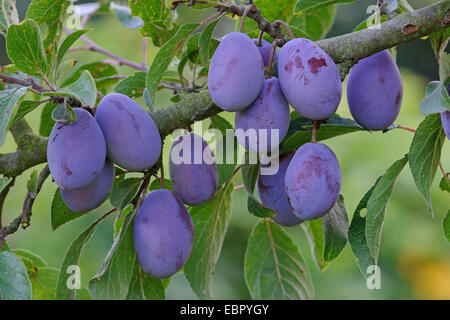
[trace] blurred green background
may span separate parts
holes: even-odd
[[[440,172],[435,179],[431,193],[436,215],[432,217],[414,184],[408,167],[405,167],[397,182],[387,212],[384,226],[380,256],[381,290],[369,290],[355,263],[351,250],[348,245],[339,258],[322,273],[318,271],[312,259],[307,240],[300,226],[287,229],[306,259],[313,278],[317,299],[450,299],[450,246],[443,236],[442,221],[449,208],[450,200],[448,195],[439,190]],[[407,153],[413,134],[403,130],[396,130],[386,133],[355,133],[325,141],[336,153],[342,168],[342,190],[350,219],[359,200],[385,170],[395,161]],[[53,232],[50,225],[50,205],[57,186],[48,180],[44,185],[35,203],[30,227],[24,231],[20,230],[6,239],[11,248],[25,248],[42,256],[50,266],[59,268],[68,247],[75,238],[97,218],[112,207],[108,202],[90,214]],[[216,270],[214,286],[215,299],[249,299],[243,276],[243,262],[247,239],[257,219],[246,212],[246,192],[241,190],[234,193],[232,207],[233,215]],[[396,122],[414,128],[424,119],[419,107],[427,82],[438,78],[438,67],[428,41],[419,40],[398,48],[398,60],[404,83],[404,97],[401,113]],[[124,29],[113,15],[93,17],[88,26],[94,30],[88,33],[89,37],[107,49],[130,60],[141,61],[141,39],[139,31]],[[83,286],[87,286],[89,280],[99,269],[113,241],[113,216],[102,223],[84,250],[80,263]],[[354,4],[338,6],[335,24],[327,37],[349,32],[367,16],[366,8],[377,1],[358,1]],[[42,165],[24,172],[17,180],[6,201],[2,222],[6,225],[21,212],[26,182],[32,170],[42,168]],[[196,299],[183,275],[179,274],[173,278],[167,292],[167,299]],[[71,54],[79,63],[105,59],[100,55],[89,52],[77,52]],[[442,154],[443,168],[450,169],[450,144],[447,139]],[[169,105],[170,92],[165,90],[158,93],[156,107]],[[36,133],[39,125],[39,109],[26,117]],[[17,146],[9,135],[6,142],[0,149],[0,153],[13,152]],[[183,10],[182,19],[203,19],[202,13]],[[338,112],[341,116],[350,117],[344,93]],[[437,1],[409,0],[415,9]],[[1,65],[9,64],[5,51],[2,38],[0,54]],[[17,1],[22,18],[29,1]],[[148,51],[148,62],[154,55],[157,49],[150,47]],[[234,25],[230,19],[220,27],[224,30]],[[127,74],[134,71],[126,67],[120,67],[121,72]],[[165,146],[166,156],[171,145],[168,140]],[[226,119],[233,121],[233,114],[226,114]],[[239,175],[235,184],[242,183]]]

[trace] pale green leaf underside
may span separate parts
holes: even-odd
[[[268,219],[264,219],[259,221],[253,229],[249,239],[245,257],[245,278],[251,297],[255,299],[297,300],[312,299],[314,296],[314,291],[311,279],[302,257],[298,249],[290,237],[284,232],[282,228]]]

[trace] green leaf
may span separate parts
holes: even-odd
[[[211,116],[211,123],[210,128],[213,128],[219,130],[223,138],[221,142],[224,150],[221,151],[222,155],[223,155],[222,160],[218,159],[217,163],[218,175],[219,179],[218,181],[219,185],[221,185],[229,180],[232,176],[236,166],[237,160],[237,140],[234,134],[233,126],[229,122],[219,115]],[[234,138],[233,149],[228,151],[227,146],[227,131],[232,134]],[[234,160],[232,164],[228,163],[227,156],[234,156]],[[216,158],[220,156],[216,149]],[[217,143],[221,143],[218,140]]]
[[[38,187],[37,179],[38,181],[38,172],[37,170],[33,170],[28,181],[27,182],[27,190],[30,194],[30,196],[33,200],[36,196],[36,192]]]
[[[0,177],[0,192],[2,192],[12,180],[12,178],[8,177]]]
[[[32,287],[32,300],[56,300],[56,289],[57,279],[59,274],[59,270],[54,268],[48,267],[37,267],[34,262],[29,259],[25,257],[21,257],[22,261],[25,265],[27,270]]]
[[[114,11],[117,17],[122,25],[123,26],[130,29],[137,29],[142,28],[144,24],[143,20],[139,17],[132,17],[131,14],[131,10],[128,6],[124,6],[118,5],[112,1],[111,6],[111,7]]]
[[[381,235],[388,202],[392,194],[395,182],[400,173],[408,161],[408,155],[399,160],[389,167],[383,176],[381,176],[371,194],[367,204],[367,210],[365,230],[366,240],[372,256],[376,264],[378,264],[378,258],[381,240]]]
[[[110,64],[99,61],[95,61],[80,65],[80,66],[66,78],[64,80],[62,83],[62,87],[65,87],[74,82],[78,79],[85,70],[89,71],[89,72],[94,79],[97,86],[100,87],[104,87],[106,82],[106,84],[118,81],[118,79],[113,79],[118,73],[115,67]]]
[[[450,210],[449,210],[443,222],[443,223],[444,234],[446,238],[450,243]]]
[[[439,161],[443,144],[446,138],[441,123],[440,114],[432,114],[427,116],[423,122],[418,127],[411,144],[409,154],[409,159],[410,167],[416,186],[429,207],[430,211],[434,214],[431,202],[430,191],[431,185],[434,178]]]
[[[367,268],[372,265],[376,265],[369,248],[366,237],[366,217],[361,216],[361,211],[366,208],[369,200],[380,179],[379,177],[378,179],[368,192],[363,196],[355,210],[349,229],[348,234],[348,240],[361,272],[366,279],[367,277]]]
[[[25,258],[30,260],[33,264],[34,265],[39,268],[42,268],[47,266],[47,264],[43,258],[36,254],[28,250],[19,248],[17,249],[13,249],[12,252],[13,253],[21,258]]]
[[[63,262],[61,266],[61,271],[58,279],[56,293],[56,298],[59,300],[74,300],[79,298],[80,291],[75,288],[71,289],[68,288],[67,283],[68,279],[73,275],[73,271],[68,273],[69,266],[78,266],[80,261],[81,254],[83,249],[92,236],[100,222],[103,221],[104,217],[102,217],[97,220],[89,227],[76,238],[70,246],[66,254]]]
[[[52,202],[51,209],[51,225],[53,231],[66,223],[79,218],[87,214],[88,213],[76,213],[70,210],[65,204],[62,198],[61,193],[59,187],[55,192]]]
[[[323,256],[325,244],[324,239],[322,218],[321,218],[310,221],[304,221],[301,225],[307,237],[311,251],[313,259],[318,269],[322,272],[328,267],[329,263],[324,260]]]
[[[128,214],[116,239],[105,260],[99,273],[90,280],[89,288],[93,298],[99,300],[121,300],[128,297],[131,299],[141,299],[145,297],[156,299],[162,298],[162,293],[161,288],[164,288],[161,280],[153,279],[147,276],[142,277],[143,274],[137,266],[138,262],[135,254],[132,233],[135,214]],[[146,290],[143,292],[137,292],[140,290]]]
[[[217,24],[220,20],[219,19],[212,22],[206,26],[202,32],[198,43],[199,45],[199,53],[201,61],[203,65],[207,66],[209,65],[210,57],[210,44],[213,33],[217,25]]]
[[[432,81],[427,84],[425,95],[424,99],[420,103],[420,109],[424,115],[428,115],[434,113],[440,113],[445,111],[450,110],[450,101],[448,98],[448,94],[445,88],[440,81]]]
[[[147,76],[146,72],[136,72],[135,74],[131,75],[126,78],[122,80],[115,86],[114,91],[128,96],[131,98],[137,98],[143,95],[144,90],[146,85],[146,76]]]
[[[184,267],[184,273],[190,284],[192,289],[200,299],[213,299],[212,284],[216,266],[231,216],[231,195],[233,191],[233,184],[231,180],[218,191],[213,199],[199,206],[191,208],[190,213],[193,221],[195,238],[192,251],[188,260]]]
[[[41,96],[52,96],[71,97],[76,99],[80,101],[83,106],[94,106],[96,101],[97,95],[97,91],[95,82],[88,70],[84,70],[79,78],[74,82],[64,87],[60,90],[43,92]]]
[[[152,112],[153,112],[154,108],[153,110],[153,104],[151,100],[149,95],[148,90],[146,87],[143,92],[143,94],[144,100],[147,106],[149,111]]]
[[[450,29],[446,28],[434,33],[433,33],[429,36],[430,42],[434,52],[439,61],[442,53],[445,49],[447,45],[450,38]]]
[[[129,178],[120,182],[113,190],[110,197],[111,204],[118,209],[123,210],[131,201],[136,194],[141,183],[143,179],[139,178]]]
[[[311,136],[312,121],[300,116],[296,112],[291,115],[291,122],[286,137],[283,141],[282,146],[282,151],[285,152],[298,149],[302,145],[311,141],[312,135]],[[316,137],[317,141],[325,140],[331,138],[345,134],[361,131],[366,131],[354,121],[350,119],[342,118],[336,114],[328,119],[327,123],[321,124],[320,128],[317,132]]]
[[[258,222],[253,229],[249,239],[245,257],[245,279],[252,299],[258,300],[262,299],[281,300],[301,300],[314,298],[314,291],[312,281],[303,259],[298,249],[290,237],[284,232],[282,228],[267,218]]]
[[[286,21],[292,16],[293,9],[296,2],[292,0],[284,1],[262,0],[255,0],[254,3],[261,11],[261,12],[269,21],[274,21],[278,19]],[[246,19],[249,20],[251,19]]]
[[[375,25],[375,19],[376,15],[375,13],[371,15],[368,18],[363,21],[353,30],[354,32],[362,30],[370,27],[371,26]],[[383,23],[389,20],[388,16],[384,14],[381,15],[380,23]]]
[[[160,81],[164,74],[172,59],[181,48],[184,42],[189,36],[198,26],[198,24],[188,24],[181,26],[174,36],[163,45],[156,55],[148,72],[146,80],[146,86],[151,100],[153,103]]]
[[[8,30],[7,37],[7,52],[9,57],[17,68],[28,75],[37,76],[42,76],[46,74],[47,68],[47,62],[39,28],[35,21],[27,19],[19,24],[11,25]]]
[[[4,141],[5,136],[8,128],[8,125],[12,118],[14,113],[14,109],[17,103],[22,96],[26,94],[26,88],[14,88],[16,89],[11,89],[0,91],[0,116],[1,114],[0,121],[0,146],[2,141]]]
[[[8,27],[13,24],[18,24],[19,22],[19,18],[18,13],[16,7],[16,1],[14,0],[0,0],[0,33],[4,36],[6,37]]]
[[[259,164],[249,164],[247,160],[246,163],[242,165],[241,169],[244,185],[248,193],[247,206],[249,212],[257,217],[263,218],[268,217],[272,217],[276,215],[272,210],[268,208],[263,206],[256,198],[253,193],[254,193],[255,186],[259,172]],[[246,159],[249,159],[249,154],[250,153],[246,152]]]
[[[446,191],[450,193],[450,184],[449,180],[450,176],[450,172],[447,172],[444,178],[443,176],[440,182],[439,186],[442,191]],[[1,188],[0,186],[0,190],[1,192]]]
[[[8,127],[10,127],[21,119],[25,117],[24,116],[32,111],[42,104],[42,101],[24,100],[19,103],[19,107],[14,117],[10,121],[8,125]]]
[[[61,64],[62,60],[64,56],[73,44],[84,34],[89,31],[91,30],[89,29],[83,29],[81,30],[77,30],[67,36],[62,43],[58,51],[56,62],[58,65]]]
[[[442,83],[445,87],[450,84],[448,80],[450,76],[450,56],[447,52],[442,52],[441,55],[440,59],[441,58],[439,66],[439,74],[441,83]],[[447,90],[444,91],[448,94],[444,96],[447,98],[447,101],[450,101]]]
[[[34,20],[39,24],[46,23],[48,31],[46,39],[44,41],[44,47],[46,50],[47,56],[47,60],[50,66],[56,55],[61,38],[63,34],[63,22],[67,15],[68,9],[72,2],[65,0],[33,0],[29,6],[25,18]]]
[[[165,1],[155,0],[134,0],[130,1],[131,15],[139,17],[143,20],[144,24],[140,31],[144,37],[148,37],[152,38],[153,44],[158,47],[160,47],[173,36],[173,32],[171,29],[171,17],[169,9],[165,5]]]
[[[309,39],[314,41],[319,40],[325,37],[328,32],[331,28],[334,22],[335,11],[336,11],[334,4],[333,6],[324,7],[313,11],[301,16],[295,15],[289,23],[290,26],[298,29],[302,31],[307,34]]]
[[[336,4],[341,3],[351,3],[355,1],[356,0],[298,0],[294,8],[294,14],[301,15],[326,7]]]
[[[7,251],[2,251],[0,254],[0,300],[31,300],[32,294],[32,287],[24,264],[19,257]]]
[[[349,227],[349,223],[343,197],[344,196],[340,195],[337,202],[333,207],[327,214],[323,216],[322,220],[323,226],[324,242],[323,257],[325,262],[330,262],[337,258],[344,248],[347,242],[347,236]]]
[[[48,102],[44,107],[41,114],[41,118],[39,130],[39,134],[42,136],[46,137],[50,136],[50,134],[55,124],[55,122],[52,118],[52,114],[54,109],[59,105],[57,104],[53,104],[52,102]]]
[[[130,284],[126,298],[128,300],[165,300],[165,287],[163,283],[160,279],[156,279],[151,277],[145,273],[136,261],[135,261]]]
[[[161,189],[160,180],[161,179],[156,179],[154,180],[153,180],[149,187],[149,190],[150,192],[156,190]],[[173,191],[173,188],[170,180],[166,179],[164,179],[164,182],[165,188]]]
[[[76,114],[73,110],[69,105],[65,103],[61,103],[54,109],[53,110],[51,118],[56,122],[60,122],[66,124],[72,124],[76,122],[77,118]]]

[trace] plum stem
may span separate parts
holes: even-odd
[[[288,25],[284,21],[280,20],[276,20],[273,24],[273,25],[275,28],[279,28],[281,24],[283,26],[289,35],[292,41],[295,37],[292,31]]]
[[[160,173],[160,188],[162,189],[166,189],[164,173],[164,166],[161,162]]]
[[[312,142],[315,143],[317,142],[316,135],[316,133],[318,129],[318,123],[320,123],[316,120],[313,120],[312,135]]]
[[[414,132],[415,134],[416,130],[414,129],[406,126],[400,125],[399,124],[397,128],[405,130],[412,132]]]
[[[263,46],[262,45],[262,41],[264,33],[264,32],[262,29],[259,33],[258,38],[256,45],[259,47]]]
[[[275,55],[275,51],[279,43],[278,39],[277,39],[273,41],[271,50],[269,58],[269,60],[267,68],[266,78],[270,78],[272,74],[272,68],[273,60]]]
[[[245,10],[242,16],[239,28],[239,32],[242,33],[244,24],[247,16],[250,11],[251,10],[255,10],[255,5],[251,4],[245,9]]]

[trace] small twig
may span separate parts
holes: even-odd
[[[398,125],[397,128],[405,130],[412,132],[414,132],[415,134],[416,130],[415,129],[408,127],[400,125]]]
[[[275,28],[279,28],[281,24],[283,26],[289,35],[291,39],[291,40],[296,38],[295,37],[291,29],[290,28],[284,21],[280,20],[276,20],[273,24],[273,25]]]
[[[136,195],[131,202],[133,205],[134,209],[139,208],[139,207],[141,203],[141,197],[145,195],[149,185],[150,180],[152,175],[151,172],[147,172],[144,177],[140,187]]]
[[[239,185],[235,187],[234,187],[233,191],[237,191],[245,188],[245,186],[243,185]]]
[[[89,45],[86,47],[82,47],[74,48],[73,47],[71,51],[82,50],[97,52],[109,57],[115,60],[120,64],[118,65],[125,65],[138,70],[144,71],[148,71],[147,67],[145,65],[136,63],[125,59],[120,57],[105,49],[104,49],[88,38],[88,37],[84,35],[79,38]],[[73,32],[69,29],[67,28],[63,28],[67,34],[71,34]]]
[[[15,181],[15,178],[13,178],[9,183],[2,191],[0,194],[0,230],[2,227],[2,221],[3,205],[7,195],[9,192],[10,188],[14,185]],[[1,244],[0,246],[1,248]]]
[[[441,162],[439,161],[438,165],[440,169],[441,173],[443,177],[447,183],[450,188],[450,180],[445,171],[443,167]]]
[[[148,38],[144,37],[142,39],[142,65],[146,66],[147,64],[147,39]]]
[[[199,27],[201,27],[216,19],[216,18],[220,16],[219,20],[220,19],[226,14],[219,12],[217,12],[215,13],[204,20],[199,24]]]
[[[28,191],[23,205],[22,213],[11,222],[10,225],[2,227],[0,230],[0,250],[1,252],[2,245],[6,237],[7,236],[14,233],[18,230],[21,225],[23,229],[27,228],[29,225],[30,218],[32,214],[32,207],[36,196],[32,197]],[[48,166],[46,166],[41,172],[38,177],[37,183],[36,194],[37,195],[46,179],[50,174]]]
[[[0,73],[0,80],[1,82],[18,84],[23,86],[30,87],[29,89],[34,92],[39,94],[46,91],[50,91],[50,90],[35,83],[32,79],[24,80],[15,77]]]
[[[255,10],[255,6],[252,4],[250,4],[245,10],[242,16],[239,28],[239,32],[242,33],[245,21],[246,18],[248,14],[251,10]]]
[[[29,226],[30,218],[32,214],[32,207],[36,197],[45,181],[50,174],[49,168],[47,164],[42,171],[40,173],[37,180],[37,184],[35,194],[32,196],[30,192],[27,192],[24,202],[23,207],[21,223],[23,229],[27,228]]]
[[[375,23],[376,25],[380,24],[381,20],[381,8],[383,4],[383,1],[381,0],[377,0],[377,5],[375,15]]]

